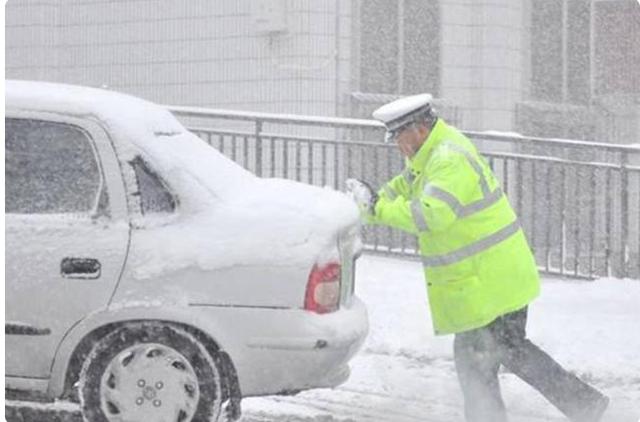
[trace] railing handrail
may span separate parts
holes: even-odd
[[[377,120],[306,115],[271,113],[244,111],[185,106],[165,105],[168,110],[177,114],[190,117],[205,117],[249,121],[258,121],[272,123],[293,124],[316,126],[340,126],[346,128],[384,129],[384,125]],[[543,145],[551,145],[561,147],[592,148],[599,148],[614,152],[640,154],[640,146],[633,145],[613,144],[580,140],[557,138],[547,138],[527,136],[518,134],[499,133],[492,131],[471,131],[463,130],[463,133],[475,139],[506,142],[513,141],[521,141]]]
[[[336,126],[379,129],[384,129],[384,125],[380,122],[374,120],[347,118],[316,116],[306,115],[254,112],[220,109],[212,109],[197,107],[178,106],[166,105],[165,107],[170,111],[182,115],[192,117],[210,117],[239,120],[252,121],[259,120],[263,122],[276,123],[294,123],[303,125]]]
[[[465,131],[462,132],[475,139],[494,141],[511,141],[516,139],[532,143],[557,146],[562,147],[594,148],[601,148],[616,152],[633,153],[640,153],[640,145],[634,145],[614,144],[562,138],[547,138],[528,136],[517,134],[502,134],[491,131]]]
[[[488,151],[480,150],[481,153],[489,157],[500,158],[525,159],[544,162],[551,162],[559,164],[578,165],[588,167],[619,169],[622,165],[603,162],[585,162],[556,157],[542,156],[530,154]],[[265,139],[273,139],[293,141],[311,142],[320,144],[337,145],[343,144],[346,142],[354,146],[371,146],[383,148],[395,149],[395,145],[377,143],[364,141],[354,141],[342,139],[334,139],[323,137],[316,137],[296,135],[283,135],[278,133],[262,132],[261,136]],[[199,133],[205,133],[211,135],[222,135],[244,137],[251,137],[254,133],[250,131],[230,130],[222,130],[204,127],[189,127],[189,130]],[[628,165],[623,166],[630,171],[640,171],[640,166]]]

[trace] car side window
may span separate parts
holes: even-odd
[[[97,204],[102,182],[100,170],[89,134],[78,127],[69,124],[31,119],[5,118],[5,186],[6,192],[5,213],[34,214],[75,213],[88,213],[95,209]]]
[[[155,172],[153,172],[150,168],[142,159],[138,157],[131,162],[135,172],[138,186],[142,211],[142,215],[156,213],[171,213],[175,211],[176,205],[176,201],[165,185]]]

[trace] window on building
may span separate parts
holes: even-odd
[[[590,83],[591,75],[591,71],[590,56],[591,52],[590,39],[590,19],[591,9],[589,0],[569,0],[567,4],[566,33],[567,42],[566,51],[566,93],[565,102],[576,104],[586,104],[590,101],[591,93]]]
[[[588,103],[591,95],[590,80],[590,26],[591,0],[537,0],[532,7],[531,46],[531,65],[532,99],[540,101],[563,103],[582,104]]]
[[[102,182],[100,170],[89,134],[77,127],[66,124],[30,119],[6,118],[5,123],[5,179],[6,196],[5,209],[7,213],[31,214],[82,213],[94,211],[97,205]]]
[[[401,93],[408,94],[423,92],[431,92],[435,97],[439,94],[440,56],[440,23],[439,19],[440,13],[437,1],[405,0],[404,5],[405,28],[404,45],[404,63],[402,85],[400,89]]]
[[[360,54],[361,58],[360,75],[360,91],[374,93],[399,94],[409,94],[423,92],[429,92],[437,97],[440,87],[440,10],[438,1],[406,0],[361,0],[361,21]]]
[[[383,0],[362,0],[361,5],[361,55],[360,74],[361,90],[365,92],[397,93],[398,28],[398,7],[395,1]]]
[[[596,77],[595,93],[599,95],[620,94],[640,94],[640,8],[636,0],[624,0],[622,1],[599,1],[595,3],[595,49],[596,61],[595,65]]]

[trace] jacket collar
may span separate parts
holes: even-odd
[[[444,141],[448,127],[442,119],[438,118],[429,135],[420,148],[414,156],[406,160],[408,166],[414,174],[420,174],[425,168],[434,149]]]

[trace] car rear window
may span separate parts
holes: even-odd
[[[152,171],[148,165],[139,157],[131,162],[134,169],[136,176],[142,211],[143,214],[162,213],[171,213],[175,211],[176,206],[176,202],[169,190],[156,173]]]
[[[93,147],[93,143],[88,133],[76,126],[68,124],[31,119],[5,118],[5,186],[6,192],[5,212],[10,213],[31,214],[74,213],[91,212],[96,206],[101,185],[101,174]]]

